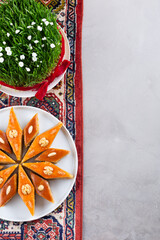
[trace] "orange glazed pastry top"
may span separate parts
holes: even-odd
[[[49,162],[37,162],[35,163],[23,163],[23,167],[24,166],[37,173],[41,176],[47,179],[60,178],[74,178],[72,177],[74,176],[69,173],[65,171],[53,164]]]
[[[70,151],[61,149],[52,148],[48,149],[45,151],[34,160],[41,161],[46,161],[56,163],[62,158],[68,154],[69,154]]]
[[[15,163],[15,161],[9,157],[9,156],[4,153],[5,152],[0,151],[0,163],[6,164],[7,163],[11,163],[11,164]]]
[[[27,152],[22,161],[23,162],[24,162],[33,157],[42,152],[50,147],[53,141],[63,124],[60,121],[56,126],[52,128],[37,136],[29,148]]]
[[[39,132],[39,123],[38,114],[39,113],[35,114],[33,118],[28,122],[24,129],[24,140],[25,146],[26,148],[37,135]]]
[[[1,149],[8,153],[12,153],[12,151],[8,142],[7,138],[6,133],[0,130],[0,149]]]
[[[35,204],[35,200],[34,187],[24,170],[20,164],[19,166],[19,170],[18,187],[18,192],[20,196],[28,208],[32,216],[34,215]]]
[[[19,165],[17,164],[15,165],[14,165],[6,169],[0,171],[0,188],[2,188],[4,184],[7,180],[17,167]]]
[[[16,193],[17,191],[17,174],[14,174],[5,184],[2,188],[0,194],[0,207],[5,205],[9,200],[11,200]]]
[[[49,201],[54,203],[54,201],[52,195],[51,188],[50,190],[49,184],[47,180],[45,180],[37,175],[31,172],[31,178],[37,193],[37,194],[46,199]]]
[[[11,108],[9,117],[9,121],[6,133],[9,143],[10,143],[14,153],[15,153],[16,157],[18,161],[21,160],[22,144],[22,130],[20,126],[14,111],[13,108]]]

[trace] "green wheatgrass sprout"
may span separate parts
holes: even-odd
[[[43,81],[51,72],[57,64],[61,53],[61,35],[57,29],[56,16],[47,8],[34,0],[8,0],[7,3],[1,3],[0,10],[0,80],[10,85],[15,86],[24,86],[22,87],[32,86]]]

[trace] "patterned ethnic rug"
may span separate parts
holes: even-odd
[[[21,223],[5,221],[0,218],[0,239],[13,240],[23,239],[32,240],[45,240],[49,239],[54,240],[82,240],[82,206],[83,188],[82,184],[83,170],[83,117],[82,94],[82,84],[81,61],[81,39],[82,27],[83,5],[83,0],[37,0],[40,2],[47,5],[51,9],[56,12],[59,24],[65,31],[69,40],[71,53],[71,63],[65,76],[56,87],[47,93],[43,101],[39,101],[35,97],[27,98],[20,98],[9,96],[1,92],[0,93],[0,108],[4,108],[8,106],[21,105],[33,106],[44,110],[52,114],[64,123],[75,141],[78,153],[79,165],[77,180],[72,190],[66,200],[62,203],[60,207],[48,215],[38,220],[30,222],[21,222]]]

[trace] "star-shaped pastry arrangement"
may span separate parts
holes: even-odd
[[[49,148],[61,128],[63,124],[60,122],[55,126],[39,135],[39,123],[38,114],[35,114],[31,120],[27,124],[23,130],[21,128],[13,108],[11,108],[10,112],[8,125],[6,133],[0,130],[0,189],[1,187],[0,196],[0,207],[5,205],[9,201],[11,200],[18,190],[18,193],[28,208],[31,214],[34,215],[35,205],[35,192],[42,197],[49,201],[54,203],[54,201],[50,187],[47,179],[66,178],[72,178],[74,176],[55,165],[62,157],[66,156],[70,152],[67,150],[53,148]],[[14,160],[7,154],[12,154],[10,153],[14,153],[16,157],[16,160]],[[22,156],[24,149],[26,153],[22,159]],[[30,170],[28,175],[26,169]],[[31,160],[30,163],[26,161]],[[3,169],[5,165],[7,168]],[[18,169],[16,174],[14,172]]]

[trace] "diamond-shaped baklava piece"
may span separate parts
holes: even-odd
[[[19,169],[18,184],[18,192],[20,196],[28,208],[31,214],[34,215],[35,203],[35,196],[34,187],[24,170],[21,165],[19,165]]]
[[[10,147],[9,143],[7,139],[6,133],[0,130],[0,149],[1,149],[8,153],[12,153],[12,151]]]
[[[17,191],[17,174],[14,174],[4,185],[1,190],[0,195],[0,207],[6,205],[7,202],[11,200],[16,193]]]
[[[24,163],[23,166],[24,166],[38,174],[43,177],[47,179],[60,178],[74,178],[72,177],[74,176],[69,173],[65,171],[53,164],[49,162],[37,162],[35,163]]]
[[[39,132],[39,124],[38,113],[34,115],[34,116],[28,123],[25,127],[24,130],[24,139],[25,147],[27,147],[37,135]]]
[[[50,129],[39,135],[35,138],[33,142],[29,148],[22,161],[23,162],[24,162],[33,157],[49,148],[51,145],[56,136],[63,124],[60,121],[56,126]]]
[[[49,201],[54,203],[54,202],[51,190],[49,184],[47,180],[45,180],[37,175],[31,172],[30,175],[31,173],[31,178],[34,185],[36,191],[38,195],[39,195]]]
[[[9,117],[9,121],[6,133],[8,140],[18,161],[21,160],[22,144],[22,130],[19,124],[18,120],[14,111],[13,108],[11,108]]]
[[[56,163],[62,158],[68,154],[69,154],[70,151],[61,149],[52,148],[48,149],[45,151],[34,160],[40,161],[44,161]]]

